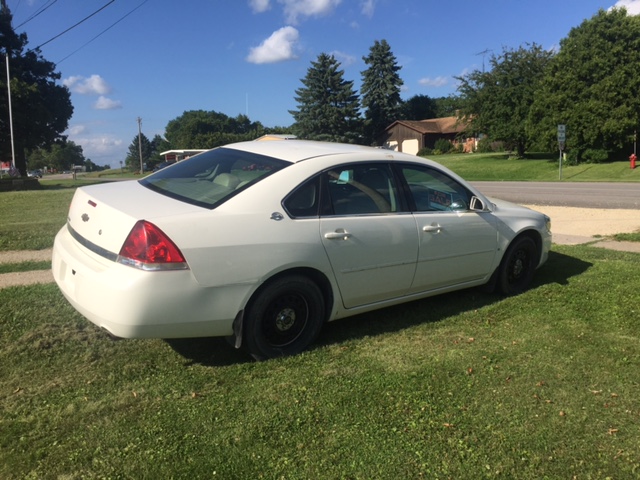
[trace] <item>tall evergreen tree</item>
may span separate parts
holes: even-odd
[[[627,155],[633,151],[633,137],[640,124],[640,22],[640,16],[629,16],[624,8],[608,11],[601,10],[595,15],[570,31],[567,37],[560,42],[560,49],[541,83],[530,112],[528,124],[529,134],[535,138],[545,147],[551,149],[557,149],[557,124],[566,124],[566,149],[569,160],[574,163],[606,161],[610,157]]]
[[[294,133],[301,138],[315,140],[335,141],[352,143],[360,141],[359,126],[359,102],[358,97],[353,87],[353,81],[348,81],[343,78],[344,72],[339,69],[340,64],[333,56],[322,53],[307,71],[306,77],[301,80],[304,86],[296,90],[295,100],[298,104],[298,110],[289,111],[296,121],[293,127]]]
[[[38,49],[25,51],[28,41],[26,33],[16,34],[12,26],[12,15],[6,5],[6,1],[2,0],[0,8],[0,53],[3,58],[1,71],[6,71],[6,61],[9,61],[11,95],[16,168],[26,177],[26,151],[52,145],[66,129],[73,112],[69,91],[65,86],[57,85],[56,81],[60,79],[60,74],[55,71],[55,64],[44,59]],[[5,75],[0,75],[0,157],[4,160],[11,157],[11,137],[10,132],[8,90]]]
[[[140,149],[142,152],[142,162],[148,166],[153,159],[154,152],[152,143],[149,140],[143,133],[139,135],[136,135],[129,146],[127,155],[125,159],[125,163],[127,167],[135,171],[140,169],[140,158],[141,160]],[[146,172],[148,167],[144,167]]]
[[[386,127],[399,118],[401,103],[400,90],[403,82],[398,73],[401,69],[386,40],[376,41],[370,49],[369,56],[363,57],[364,63],[370,66],[362,73],[362,84],[361,88],[362,106],[366,109],[365,114],[364,134],[367,143],[376,144],[378,137]]]
[[[534,43],[526,48],[522,46],[515,50],[506,47],[500,55],[492,55],[490,60],[491,70],[485,71],[476,70],[463,77],[459,77],[460,84],[458,88],[463,100],[463,113],[471,123],[471,127],[475,132],[487,134],[491,139],[505,142],[509,148],[515,149],[519,157],[523,157],[530,140],[525,127],[530,108],[534,100],[535,93],[553,57],[553,53]]]

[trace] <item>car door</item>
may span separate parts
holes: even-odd
[[[320,219],[320,233],[322,242],[331,264],[343,300],[344,308],[352,308],[401,296],[407,293],[413,280],[418,252],[418,238],[414,218],[405,208],[390,166],[385,163],[347,165],[331,169],[323,174],[324,211]]]
[[[472,194],[467,188],[444,173],[434,168],[418,165],[402,165],[401,170],[411,193],[412,204],[419,237],[419,251],[415,277],[410,290],[413,293],[476,281],[489,275],[497,249],[497,232],[494,218],[490,212],[473,211],[469,208]]]

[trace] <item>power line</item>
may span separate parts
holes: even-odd
[[[81,46],[56,63],[59,64],[76,53],[82,49],[112,28],[134,12],[150,0],[144,0],[143,2],[123,16],[115,22],[105,29],[92,38]]]
[[[48,0],[46,4],[43,6],[36,12],[29,17],[23,22],[14,28],[19,28],[21,27],[38,16],[49,8],[58,1],[56,0]],[[19,1],[17,8],[16,6],[16,10],[19,7],[20,3]]]
[[[34,48],[29,50],[30,51],[36,50],[56,39],[81,24],[101,11],[114,2],[116,0],[111,0],[94,12],[75,24],[65,30],[59,34],[53,37],[41,44]]]

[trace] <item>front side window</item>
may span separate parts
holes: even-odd
[[[399,196],[396,188],[391,169],[389,164],[368,164],[348,165],[337,167],[325,172],[325,178],[332,215],[353,215],[391,213],[399,211]]]
[[[235,149],[217,148],[200,154],[167,167],[140,180],[142,185],[161,194],[189,203],[207,208],[212,209],[238,193],[290,164],[284,161]]]
[[[470,201],[472,194],[462,185],[443,173],[433,168],[414,165],[403,165],[401,169],[411,192],[411,196],[414,202],[416,211],[464,211],[469,209]]]

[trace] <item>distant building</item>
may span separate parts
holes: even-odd
[[[182,160],[198,154],[207,151],[206,149],[187,149],[183,150],[170,150],[160,153],[160,155],[164,156],[166,162],[174,162]]]
[[[465,137],[466,123],[460,118],[454,116],[417,121],[399,120],[394,122],[386,128],[380,139],[383,146],[389,149],[416,155],[423,148],[434,148],[436,141],[440,139],[449,140],[454,146],[462,143],[462,148],[465,153],[476,151],[477,143],[477,137]]]
[[[284,140],[293,140],[297,138],[295,135],[287,134],[266,134],[254,140],[257,141],[263,141]]]

